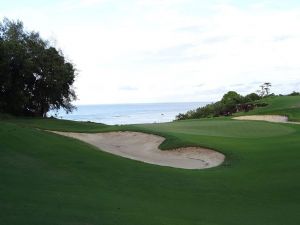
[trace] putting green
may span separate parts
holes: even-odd
[[[225,137],[250,138],[254,138],[273,137],[287,135],[294,133],[296,129],[279,124],[270,123],[254,121],[241,121],[221,120],[219,119],[215,120],[211,119],[209,120],[203,120],[200,122],[196,120],[179,121],[177,122],[161,124],[150,124],[146,126],[148,128],[159,131],[165,131],[173,133],[182,134],[187,134],[208,136]],[[137,127],[145,127],[144,125],[137,125]]]

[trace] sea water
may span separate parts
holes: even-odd
[[[185,102],[183,103],[158,103],[136,104],[118,104],[96,105],[81,105],[77,106],[77,110],[75,110],[71,113],[67,114],[61,110],[57,112],[51,112],[48,116],[54,116],[58,118],[77,121],[88,121],[102,123],[111,125],[122,124],[131,124],[154,123],[170,122],[175,120],[176,115],[192,110],[205,105],[208,103],[198,102]]]

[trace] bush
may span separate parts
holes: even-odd
[[[254,93],[249,94],[244,97],[241,95],[233,91],[229,91],[229,92],[225,94],[221,100],[215,103],[212,103],[205,106],[199,108],[195,110],[191,110],[184,114],[180,114],[176,116],[176,120],[192,119],[201,118],[217,117],[222,116],[228,116],[233,114],[234,113],[244,111],[246,112],[252,110],[256,107],[259,107],[266,106],[266,103],[256,103],[254,102],[261,99],[261,97],[260,96]]]
[[[293,92],[288,95],[289,96],[300,96],[300,93],[298,92],[293,91]]]

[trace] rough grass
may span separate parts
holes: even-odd
[[[233,121],[227,118],[223,119],[191,120],[162,124],[153,124],[130,126],[109,126],[101,124],[70,122],[71,121],[8,118],[0,120],[0,225],[38,225],[42,224],[57,225],[145,225],[291,225],[300,225],[300,141],[300,125],[276,124],[264,122]],[[225,163],[220,167],[204,170],[185,170],[156,166],[130,160],[102,152],[85,143],[40,130],[45,129],[84,132],[103,132],[111,130],[134,130],[164,135],[167,139],[161,146],[165,149],[189,145],[210,147],[224,153],[227,158]]]

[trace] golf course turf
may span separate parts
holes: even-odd
[[[300,225],[300,125],[272,123],[259,121],[237,121],[230,118],[217,118],[194,120],[187,120],[161,124],[148,124],[121,126],[108,126],[103,124],[76,122],[52,119],[22,119],[13,117],[0,120],[0,225],[151,225]],[[188,146],[199,146],[217,150],[227,157],[221,166],[203,170],[188,170],[157,166],[131,160],[99,151],[95,147],[79,141],[48,132],[43,130],[53,130],[79,132],[137,131],[165,136],[166,141],[159,147],[164,150]],[[250,112],[247,114],[272,114],[287,115],[291,120],[300,121],[300,97],[277,97],[266,99],[269,105]]]

